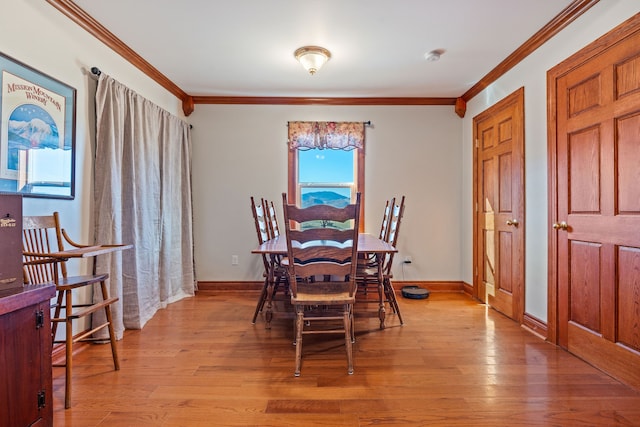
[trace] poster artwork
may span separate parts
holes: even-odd
[[[2,112],[1,123],[7,124],[1,128],[0,143],[0,178],[16,180],[18,184],[17,192],[28,183],[40,182],[55,183],[62,185],[71,181],[70,168],[72,148],[69,140],[65,143],[65,127],[66,97],[3,70],[2,75]],[[35,165],[46,165],[46,167],[29,167]]]

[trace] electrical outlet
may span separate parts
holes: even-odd
[[[239,260],[238,255],[232,255],[231,264],[233,265],[237,265],[239,264]]]
[[[409,264],[412,263],[412,257],[410,256],[405,256],[404,258],[404,262],[405,264]]]

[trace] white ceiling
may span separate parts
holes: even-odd
[[[203,0],[74,0],[74,2],[189,95],[212,96],[371,97],[459,97],[571,3],[570,0]],[[332,58],[316,75],[310,76],[293,57],[293,51],[304,45],[319,45],[331,51]],[[438,62],[425,61],[424,54],[435,49],[446,50]]]

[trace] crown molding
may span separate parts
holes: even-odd
[[[70,19],[117,53],[183,102],[183,111],[188,103],[190,97],[174,83],[117,37],[88,14],[71,0],[45,0],[50,4]],[[187,116],[194,110],[192,109],[189,113],[185,112]]]
[[[542,28],[499,64],[466,92],[461,97],[466,103],[508,71],[566,27],[599,1],[600,0],[575,0],[570,4],[553,19]]]
[[[325,98],[311,97],[248,97],[202,96],[192,96],[194,104],[258,104],[281,105],[455,105],[456,98],[413,97],[329,97]]]
[[[580,16],[600,0],[575,0],[547,24],[461,96],[457,98],[414,97],[362,98],[345,97],[341,98],[285,97],[239,97],[217,96],[193,96],[186,93],[154,67],[98,22],[70,0],[45,0],[51,5],[113,50],[182,101],[183,112],[187,117],[193,112],[196,104],[223,104],[318,105],[455,105],[455,112],[462,118],[466,111],[466,103]]]

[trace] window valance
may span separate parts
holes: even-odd
[[[288,122],[288,145],[291,150],[328,149],[350,150],[359,148],[360,149],[364,148],[364,122],[324,122],[302,121],[296,121],[292,122]]]

